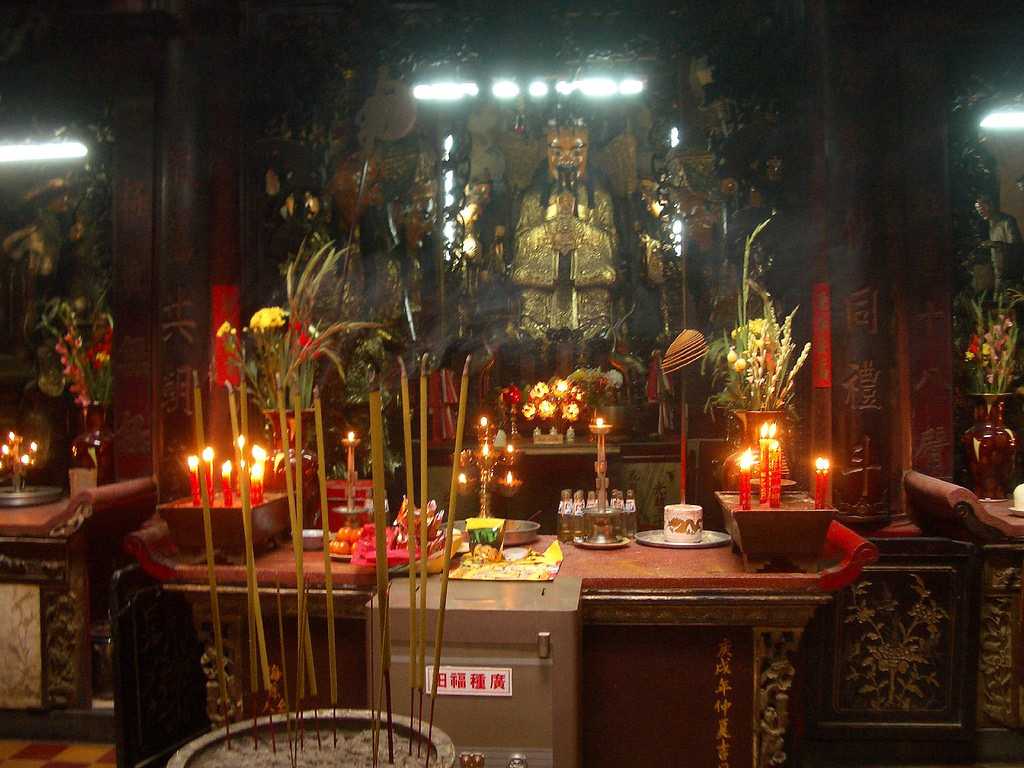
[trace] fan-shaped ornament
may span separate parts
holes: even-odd
[[[686,329],[679,334],[666,351],[661,364],[662,370],[665,374],[671,374],[699,360],[707,351],[707,344],[702,332],[690,329]]]

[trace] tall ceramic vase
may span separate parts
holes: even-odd
[[[304,409],[301,414],[303,444],[301,452],[301,470],[303,497],[303,528],[319,527],[319,497],[317,473],[317,457],[315,451],[315,422],[313,409]],[[272,440],[272,447],[269,471],[265,479],[265,487],[269,490],[282,492],[286,490],[285,468],[283,457],[287,455],[290,462],[294,480],[297,465],[294,446],[295,440],[295,419],[292,411],[286,412],[286,427],[282,429],[277,411],[264,410],[263,414],[270,428]]]
[[[974,412],[974,423],[964,434],[962,439],[976,495],[980,498],[1001,500],[1007,498],[1013,474],[1015,459],[1016,437],[1012,430],[1004,424],[1005,406],[1011,393],[971,395],[975,399]]]
[[[777,437],[783,442],[783,460],[782,473],[785,478],[789,476],[789,468],[785,458],[786,420],[785,410],[763,410],[761,411],[736,411],[732,413],[736,420],[739,428],[734,451],[725,459],[723,467],[723,487],[728,490],[737,490],[739,477],[738,464],[739,458],[745,450],[751,449],[755,457],[759,456],[760,431],[764,424],[774,422],[778,428]]]

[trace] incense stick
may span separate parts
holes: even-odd
[[[378,386],[369,392],[370,421],[372,446],[371,446],[376,544],[376,563],[378,603],[381,619],[381,631],[382,639],[381,658],[383,674],[389,677],[390,665],[390,634],[386,628],[389,622],[387,548],[386,535],[386,506],[382,406],[380,390]],[[392,714],[389,707],[388,712],[389,760],[393,762],[393,747]],[[390,690],[386,698],[390,702]]]
[[[330,700],[332,711],[336,716],[338,691],[334,613],[333,579],[330,555],[330,531],[325,462],[324,435],[321,398],[318,388],[314,388],[314,405],[318,463],[318,474],[323,543],[324,574],[327,610],[328,648],[330,684]],[[334,745],[337,746],[337,729],[335,716],[334,727]]]
[[[304,559],[302,543],[302,531],[304,527],[304,508],[303,442],[301,396],[297,388],[293,393],[295,474],[294,478],[296,518],[299,525],[299,562],[303,565],[299,572],[303,580],[299,586],[302,612],[305,617],[303,621],[306,673],[308,679],[309,695],[315,697],[317,693],[317,687],[311,637],[308,624],[308,614],[304,610],[307,594],[305,590],[304,567]],[[305,694],[305,686],[301,691]],[[290,459],[286,454],[286,460]]]
[[[207,482],[207,473],[201,471],[199,475],[201,500],[203,513],[204,536],[212,618],[217,662],[218,678],[228,747],[230,748],[230,720],[228,706],[226,678],[224,663],[222,629],[218,595],[212,535],[212,526],[210,506],[211,498]],[[202,452],[205,442],[202,395],[199,384],[198,373],[193,370],[193,383],[195,438],[197,445],[197,454]]]
[[[434,665],[432,679],[426,765],[429,766],[433,724],[444,634],[444,624],[449,574],[452,552],[452,540],[457,500],[458,460],[461,453],[464,433],[471,356],[466,357],[460,386],[460,396],[450,484],[449,505],[443,551],[443,565],[441,573],[439,608],[436,625],[434,656]]]
[[[415,492],[410,397],[407,373],[403,359],[399,357],[403,427],[405,472],[407,485],[405,504],[407,527],[407,546],[409,561],[408,586],[409,592],[409,672],[410,694],[410,725],[413,718],[413,703],[416,689],[422,693],[423,685],[423,675],[419,670],[418,649],[419,645],[417,637],[418,623],[416,604],[416,577],[417,569],[415,549]],[[410,726],[408,754],[412,754],[413,730]]]
[[[257,647],[259,643],[257,636],[254,603],[258,602],[255,574],[251,519],[250,497],[242,450],[246,440],[240,436],[234,391],[230,383],[227,383],[227,390],[230,422],[232,430],[235,461],[239,479],[245,550],[249,644],[250,698],[253,721],[254,749],[258,749],[258,726],[256,700],[260,685],[259,666]]]
[[[420,586],[417,637],[417,670],[423,670],[420,675],[425,675],[426,604],[428,567],[427,560],[427,513],[429,501],[428,474],[428,383],[427,374],[428,354],[423,354],[420,361],[420,388],[419,392],[420,420],[420,491],[421,497],[419,539],[419,572]],[[422,714],[417,726],[417,756],[422,742]],[[419,684],[420,712],[422,713],[422,701],[424,684]]]
[[[279,647],[281,665],[282,681],[282,697],[285,704],[286,729],[290,762],[294,762],[292,756],[292,733],[290,707],[288,689],[287,663],[283,615],[283,609],[281,595],[280,582],[276,581],[276,588],[277,611],[278,621]]]

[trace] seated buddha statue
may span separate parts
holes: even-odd
[[[525,192],[515,234],[515,251],[510,278],[519,291],[520,332],[535,339],[569,336],[578,340],[589,340],[606,332],[611,324],[612,289],[616,282],[615,258],[617,245],[612,199],[606,189],[597,185],[588,171],[588,130],[580,124],[556,124],[547,131],[547,173],[543,182]]]

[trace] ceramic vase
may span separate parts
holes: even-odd
[[[1015,464],[1016,436],[1004,423],[1006,402],[1011,397],[1011,393],[971,395],[974,400],[974,423],[964,434],[962,439],[975,493],[979,498],[1001,500],[1007,498]]]
[[[79,432],[71,443],[71,470],[96,471],[96,486],[114,483],[114,435],[108,425],[108,411],[105,405],[93,403],[79,408]]]

